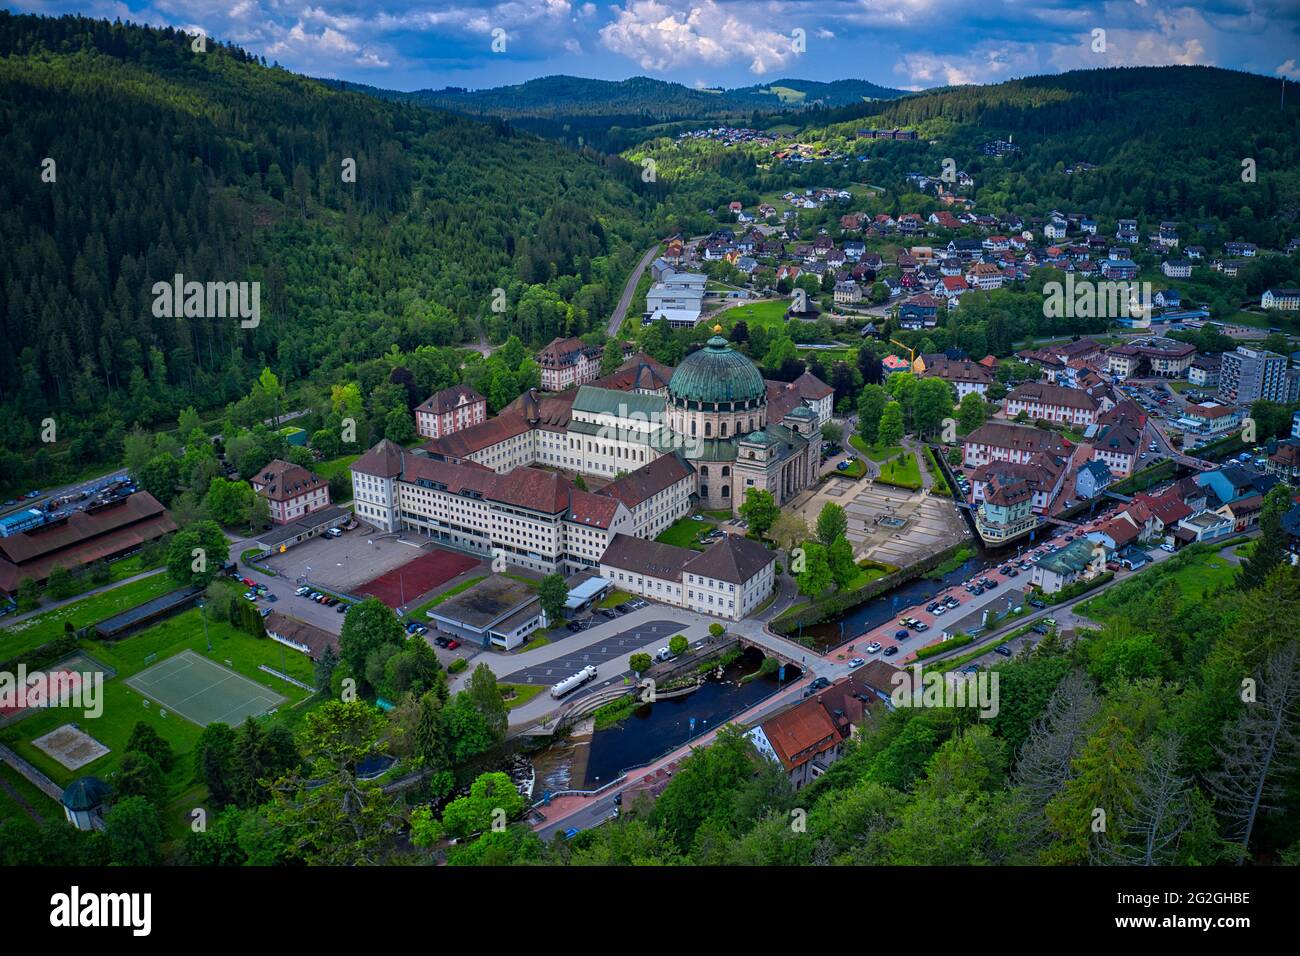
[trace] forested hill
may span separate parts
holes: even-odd
[[[977,205],[984,211],[1010,210],[1042,214],[1059,203],[1107,216],[1222,222],[1228,234],[1270,244],[1285,243],[1300,213],[1300,90],[1290,89],[1283,108],[1281,79],[1209,67],[1159,67],[1082,71],[981,86],[951,88],[832,112],[823,132],[837,141],[849,142],[859,127],[911,127],[921,131],[920,143],[892,144],[879,154],[875,181],[889,183],[912,168],[936,175],[942,158],[949,157],[975,178]],[[1012,140],[1019,152],[998,158],[982,155],[981,146],[993,139]],[[1066,169],[1080,162],[1098,167],[1082,175],[1066,175]],[[1254,181],[1243,180],[1243,160],[1253,160]]]
[[[904,95],[904,91],[886,88],[861,80],[851,79],[823,82],[788,79],[736,89],[694,89],[675,82],[639,77],[616,81],[559,75],[536,78],[521,84],[477,90],[451,88],[404,93],[330,80],[339,87],[357,89],[386,98],[468,113],[509,119],[602,116],[638,116],[654,120],[701,119],[755,111],[769,112],[815,106],[838,107],[873,99],[887,99]]]
[[[609,157],[574,153],[504,126],[345,92],[264,64],[237,48],[210,40],[200,53],[184,33],[70,17],[54,19],[0,13],[0,335],[0,447],[17,450],[35,443],[42,418],[53,413],[76,456],[115,442],[130,424],[171,420],[186,404],[210,409],[246,393],[258,370],[269,364],[288,382],[400,349],[478,338],[479,321],[512,324],[518,317],[489,313],[492,288],[506,288],[512,308],[529,286],[541,286],[563,306],[523,332],[526,343],[602,325],[629,269],[652,235],[637,170]],[[153,285],[178,273],[193,281],[261,282],[261,323],[253,330],[229,319],[155,317]],[[355,182],[343,181],[346,159],[355,159]]]
[[[890,89],[863,80],[849,79],[826,82],[785,79],[766,84],[733,89],[694,89],[678,83],[643,77],[614,81],[557,75],[534,79],[521,84],[477,90],[454,88],[401,92],[334,80],[323,81],[337,88],[363,92],[382,99],[406,102],[478,117],[497,117],[516,127],[572,145],[584,143],[608,152],[618,152],[650,136],[713,122],[746,125],[779,123],[793,116],[792,122],[820,122],[821,110],[906,95],[905,91]]]

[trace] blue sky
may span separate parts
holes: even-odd
[[[31,0],[10,4],[10,9],[51,14],[69,13],[202,30],[300,72],[407,90],[450,85],[482,88],[558,73],[614,79],[642,74],[695,86],[741,86],[787,77],[823,80],[852,77],[908,90],[950,84],[994,82],[1019,76],[1116,65],[1205,64],[1300,79],[1300,4],[1292,0],[1214,0],[1193,4],[1159,0],[623,0],[601,3],[571,0],[130,0]]]

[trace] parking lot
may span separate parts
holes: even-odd
[[[417,558],[421,554],[420,541],[368,537],[364,529],[360,528],[345,532],[340,538],[316,537],[290,548],[284,554],[277,554],[265,560],[264,564],[295,585],[307,580],[331,590],[353,593],[357,586]]]

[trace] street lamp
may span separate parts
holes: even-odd
[[[201,618],[203,622],[206,646],[209,653],[213,652],[206,619],[205,608],[205,603],[200,599],[197,604],[201,614]]]

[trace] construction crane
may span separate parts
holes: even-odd
[[[909,365],[912,369],[913,373],[917,371],[915,364],[915,349],[895,339],[889,339],[890,343],[896,345],[905,350],[909,353]]]

